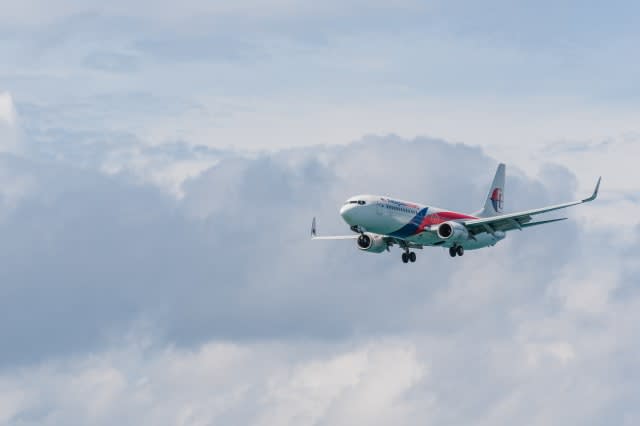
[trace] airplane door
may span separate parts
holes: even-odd
[[[376,210],[378,215],[383,215],[384,211],[384,206],[382,202],[381,201],[377,201],[377,206]]]

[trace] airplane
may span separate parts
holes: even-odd
[[[366,252],[380,253],[396,245],[403,250],[402,259],[403,263],[416,262],[416,256],[413,250],[431,246],[448,248],[451,257],[463,256],[466,250],[473,250],[493,246],[505,238],[507,232],[562,221],[568,218],[556,218],[536,221],[532,221],[534,216],[592,201],[597,198],[601,181],[600,177],[591,196],[581,200],[514,213],[503,214],[506,164],[499,164],[482,210],[470,215],[439,208],[377,195],[359,195],[349,198],[340,209],[340,215],[355,234],[335,236],[317,236],[316,217],[312,219],[311,234],[313,240],[340,240],[355,239],[358,249]]]

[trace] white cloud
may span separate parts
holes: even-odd
[[[563,301],[567,310],[584,315],[601,315],[611,310],[610,295],[616,290],[616,286],[620,279],[618,275],[623,269],[616,259],[609,259],[610,264],[605,269],[598,263],[588,266],[581,270],[571,269],[561,272],[553,291],[555,295]]]
[[[109,349],[0,372],[0,394],[4,422],[29,425],[134,423],[139,425],[208,424],[282,425],[415,424],[416,418],[429,425],[442,423],[494,425],[585,424],[620,424],[639,415],[635,382],[628,369],[636,367],[639,347],[632,338],[635,328],[628,322],[638,304],[616,306],[619,322],[611,315],[602,316],[599,327],[589,327],[564,312],[543,316],[511,317],[513,330],[498,336],[472,335],[470,324],[447,333],[420,332],[392,337],[335,342],[300,340],[273,341],[258,343],[212,340],[191,348],[158,345],[146,337],[132,335],[128,342],[114,342]]]
[[[485,195],[496,161],[477,148],[426,138],[410,140],[391,136],[371,137],[347,146],[298,149],[249,156],[220,152],[215,166],[190,178],[180,187],[185,197],[176,200],[122,171],[104,175],[101,166],[123,147],[96,151],[82,170],[66,159],[38,161],[4,155],[1,168],[9,177],[29,176],[31,190],[0,223],[0,257],[3,267],[0,333],[5,341],[0,358],[0,414],[8,423],[63,424],[269,424],[414,424],[417,417],[438,424],[515,424],[584,423],[586,419],[618,419],[617,414],[636,416],[632,378],[621,373],[636,364],[640,349],[633,338],[640,299],[637,290],[636,237],[623,246],[593,229],[580,214],[571,221],[514,233],[496,247],[451,259],[443,249],[424,249],[415,265],[402,265],[396,251],[379,255],[362,254],[351,244],[308,241],[309,220],[315,213],[321,220],[322,232],[345,232],[336,210],[348,195],[363,192],[382,192],[466,211],[477,209]],[[573,198],[577,179],[564,167],[545,166],[543,178],[530,178],[510,164],[507,203],[511,209]],[[145,173],[194,156],[190,148],[180,145],[135,150],[144,160],[115,161]],[[149,324],[151,339],[131,331],[140,320]],[[135,334],[125,342],[117,336]],[[582,212],[597,204],[575,208]],[[451,173],[453,165],[465,173]]]
[[[303,423],[351,424],[355,419],[372,424],[385,424],[394,419],[403,422],[415,402],[408,400],[409,392],[419,384],[426,372],[424,362],[418,359],[414,346],[405,341],[381,341],[345,348],[321,346],[323,353],[312,355],[306,345],[299,345],[300,354],[289,352],[298,345],[270,344],[266,345],[211,342],[192,350],[181,350],[168,347],[152,351],[132,345],[116,350],[60,361],[49,362],[33,369],[28,368],[0,375],[0,386],[11,391],[1,395],[4,406],[4,421],[10,424],[21,421],[27,424],[111,424],[122,420],[141,425],[187,424],[192,425],[220,423],[230,424],[291,425]]]
[[[5,315],[24,325],[20,334],[4,325],[9,340],[15,341],[14,351],[4,351],[7,359],[38,357],[45,353],[96,343],[107,330],[125,328],[130,321],[148,317],[168,335],[186,342],[220,335],[269,336],[314,335],[340,337],[356,333],[419,327],[433,315],[433,301],[427,296],[444,289],[450,281],[464,295],[465,281],[450,279],[457,267],[441,249],[425,250],[419,257],[426,263],[445,259],[428,280],[438,285],[423,287],[412,282],[412,272],[397,260],[398,253],[377,257],[360,254],[352,244],[311,244],[307,239],[310,217],[318,216],[324,232],[345,232],[336,210],[351,193],[381,192],[470,212],[481,206],[495,163],[478,149],[429,139],[407,141],[397,137],[371,138],[346,147],[287,151],[247,158],[221,152],[216,165],[180,186],[185,198],[174,200],[152,187],[144,185],[128,171],[107,176],[98,172],[112,151],[95,151],[94,169],[79,169],[74,161],[37,161],[5,157],[3,169],[13,180],[24,176],[31,189],[27,198],[7,214],[0,226],[7,247],[4,288],[11,289],[3,300]],[[528,248],[517,256],[534,255],[551,265],[561,265],[569,259],[555,257],[529,242],[545,237],[547,242],[574,238],[575,229],[565,225],[548,234],[525,233],[513,237]],[[138,173],[154,175],[154,168],[192,158],[191,150],[177,144],[173,150],[140,151],[161,166],[142,163]],[[525,198],[532,203],[544,201],[544,187],[525,179],[514,179],[509,204],[516,206]],[[27,346],[18,336],[37,334],[43,321],[54,313],[66,334],[38,341],[37,346]],[[367,280],[388,280],[406,282],[420,297],[394,293],[393,287],[383,286],[362,296]],[[501,245],[487,252],[474,253],[466,264],[486,263],[491,256],[509,252],[510,245]],[[493,303],[506,276],[484,287],[493,289],[470,313]],[[450,300],[458,300],[455,291],[449,299],[443,296],[442,313],[459,313]],[[68,310],[42,301],[65,294]],[[465,174],[451,175],[447,165],[452,160],[465,167]],[[19,306],[36,302],[28,321]],[[570,193],[570,181],[554,188],[559,195]],[[410,186],[405,173],[389,174],[384,170],[412,170]],[[44,267],[22,269],[38,257]],[[34,288],[43,297],[34,302],[30,296]],[[75,317],[91,312],[88,318],[79,324]],[[71,276],[61,265],[75,264]],[[340,284],[356,277],[356,287]],[[324,317],[327,309],[334,311],[330,318]]]
[[[14,107],[12,98],[10,94],[6,92],[0,92],[0,120],[6,124],[11,126],[15,125],[16,119],[16,115]]]
[[[19,149],[19,132],[17,120],[17,115],[11,94],[6,92],[0,92],[0,152],[17,152]]]
[[[135,176],[142,182],[154,185],[179,199],[184,196],[183,184],[189,179],[195,178],[203,172],[217,164],[221,155],[201,150],[191,150],[189,146],[185,146],[184,158],[176,158],[171,151],[172,146],[163,146],[152,148],[141,145],[135,146],[116,147],[104,157],[100,159],[99,169],[106,174],[131,174]]]

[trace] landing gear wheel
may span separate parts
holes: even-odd
[[[412,262],[412,263],[416,261],[416,256],[415,252],[410,252],[408,255],[410,262]]]
[[[402,262],[404,263],[408,263],[409,261],[409,254],[405,252],[406,253],[402,253]]]
[[[457,247],[452,247],[450,248],[449,249],[449,253],[451,257],[455,257],[457,254]]]
[[[459,256],[463,256],[464,254],[464,248],[462,246],[458,246],[456,250],[457,255]]]

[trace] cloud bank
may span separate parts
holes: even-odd
[[[119,422],[142,424],[389,424],[414,424],[416,417],[435,424],[633,423],[638,414],[632,374],[640,351],[633,333],[638,311],[638,267],[632,254],[638,247],[638,229],[633,227],[623,247],[611,239],[609,227],[586,227],[589,205],[569,212],[572,221],[511,235],[496,247],[452,259],[440,248],[418,252],[418,264],[402,265],[397,252],[377,256],[359,252],[349,242],[312,242],[307,238],[310,218],[317,214],[321,232],[345,232],[336,210],[353,193],[383,193],[470,212],[481,204],[497,161],[479,149],[432,138],[369,137],[348,146],[303,148],[248,156],[218,151],[214,165],[181,178],[180,198],[140,177],[150,172],[133,164],[106,174],[97,161],[79,166],[65,159],[39,159],[2,154],[0,161],[5,178],[28,183],[20,196],[0,214],[0,257],[3,267],[0,334],[4,341],[0,362],[0,419],[8,424],[111,424]],[[577,178],[565,167],[548,163],[536,178],[526,175],[510,164],[505,203],[512,210],[572,199],[583,194],[575,194]],[[176,147],[168,146],[165,155],[175,157]],[[187,160],[196,154],[187,149],[182,155]]]

